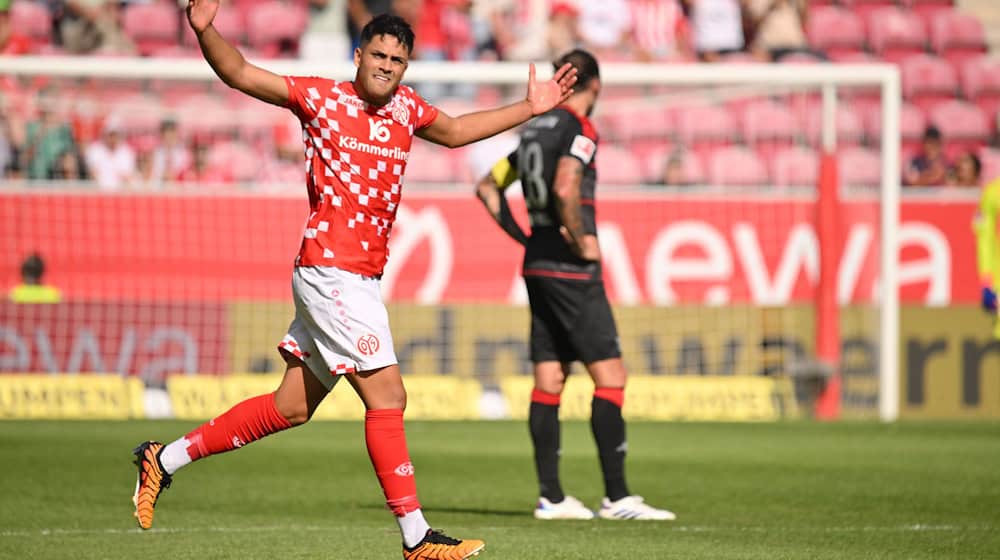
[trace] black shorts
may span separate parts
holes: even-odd
[[[586,364],[605,359],[617,358],[621,356],[616,326],[610,305],[602,282],[568,280],[526,275],[525,279],[531,310],[530,358],[533,363],[548,361],[570,362],[580,361]]]

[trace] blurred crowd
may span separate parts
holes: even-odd
[[[872,36],[858,53],[834,49],[810,21],[820,8],[825,16],[854,9],[854,2],[789,0],[224,0],[215,26],[250,58],[295,58],[319,60],[349,60],[362,26],[377,13],[392,12],[410,21],[417,33],[414,60],[444,61],[545,60],[576,46],[592,50],[602,62],[742,62],[811,63],[892,59]],[[198,130],[184,121],[188,101],[170,103],[185,96],[148,85],[123,87],[113,95],[100,91],[87,98],[85,81],[34,80],[28,83],[7,76],[0,85],[0,167],[6,177],[40,180],[93,180],[106,190],[190,182],[235,183],[254,181],[300,182],[301,155],[294,123],[270,113],[244,127]],[[200,57],[196,42],[177,3],[163,0],[0,0],[0,54],[184,57]],[[612,95],[597,124],[613,152],[640,157],[641,175],[621,177],[621,182],[681,185],[721,180],[712,171],[717,149],[697,150],[679,116],[664,116],[664,129],[635,135],[613,113],[624,97]],[[937,126],[932,107],[921,105],[917,132],[904,139],[904,180],[907,185],[976,185],[996,142],[996,112],[983,108],[987,133],[961,149],[946,149],[953,133]],[[497,101],[504,94],[488,88],[425,84],[420,93],[457,110]],[[752,144],[743,121],[750,119],[742,106],[728,108],[736,122],[728,142],[760,159],[762,182],[781,176],[774,152]],[[800,129],[786,148],[816,151],[816,141],[806,138],[809,118],[799,113]],[[150,115],[139,115],[117,98],[129,95],[164,105]],[[877,132],[866,130],[854,147],[869,151],[858,162],[878,151]],[[217,87],[201,86],[192,97],[231,100]],[[913,0],[884,0],[881,4],[908,17]],[[973,104],[955,85],[948,99]],[[927,38],[915,54],[931,56],[934,46]],[[443,176],[446,180],[465,179],[465,171]],[[646,98],[657,92],[643,91],[628,94]]]
[[[589,48],[605,61],[632,60],[648,61],[715,60],[733,53],[747,53],[760,60],[774,60],[798,53],[823,59],[824,54],[810,49],[805,31],[808,19],[808,0],[254,0],[222,0],[219,30],[265,55],[349,59],[360,30],[375,13],[391,12],[408,20],[414,27],[418,38],[413,58],[425,60],[547,60],[575,45]],[[11,0],[1,0],[3,15],[0,21],[0,51],[4,54],[84,54],[177,56],[196,53],[181,9],[165,0],[18,0],[16,8],[23,22],[22,29],[10,29]],[[171,21],[145,19],[134,23],[130,14],[163,15],[172,12]],[[272,17],[258,18],[250,12],[262,10]],[[267,34],[256,28],[258,19],[269,28]],[[47,38],[39,29],[48,25]]]

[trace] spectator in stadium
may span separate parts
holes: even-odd
[[[416,34],[421,38],[420,43],[414,46],[414,58],[426,61],[457,61],[469,62],[477,60],[477,47],[473,32],[470,10],[471,5],[468,0],[425,0],[417,6],[406,9],[401,8],[398,0],[394,7],[396,12],[409,21],[417,21],[414,25]],[[425,83],[417,86],[425,98],[434,103],[446,97],[473,99],[476,93],[475,84],[463,83],[450,84],[440,83]]]
[[[636,60],[649,62],[656,61],[687,60],[694,58],[689,23],[679,0],[630,0],[632,26],[631,31],[631,40]]]
[[[177,179],[181,173],[191,165],[191,152],[184,144],[179,134],[177,121],[169,117],[160,123],[157,143],[152,151],[148,181],[152,186],[161,186]]]
[[[779,61],[790,54],[807,54],[821,60],[825,59],[825,55],[809,48],[805,30],[808,18],[808,0],[743,0],[744,31],[753,53],[765,61]]]
[[[372,19],[362,30],[359,48],[354,51],[355,80],[339,81],[315,77],[281,76],[249,63],[211,24],[219,7],[218,0],[188,0],[188,18],[206,60],[224,83],[259,100],[291,110],[302,121],[310,213],[292,273],[292,294],[297,312],[278,348],[287,366],[278,390],[242,401],[230,410],[167,445],[150,440],[134,449],[138,471],[134,500],[139,527],[150,529],[157,500],[177,470],[199,459],[240,448],[263,437],[307,422],[316,408],[338,381],[345,377],[365,405],[365,438],[374,471],[401,531],[405,560],[460,560],[478,553],[485,545],[481,540],[456,540],[430,528],[422,513],[406,441],[403,418],[407,395],[392,343],[387,313],[380,294],[380,279],[386,262],[388,237],[400,199],[400,186],[414,135],[443,146],[458,147],[498,134],[551,109],[570,95],[576,74],[568,64],[547,81],[537,82],[531,65],[525,99],[500,108],[475,112],[453,118],[426,102],[409,87],[400,85],[416,40],[410,26],[400,17],[382,14]],[[325,480],[317,479],[316,490],[328,488]]]
[[[579,33],[579,12],[574,3],[558,0],[552,4],[549,18],[548,41],[549,53],[559,53],[566,52],[578,46],[582,40]]]
[[[0,96],[0,178],[9,177],[15,173],[17,165],[16,147],[14,141],[11,122],[8,117],[3,96]]]
[[[942,136],[940,130],[932,125],[926,128],[922,140],[922,151],[912,158],[909,165],[904,174],[904,182],[911,186],[941,186],[947,183],[948,165],[944,154]]]
[[[105,121],[100,139],[90,144],[87,148],[85,154],[85,159],[88,172],[101,190],[117,190],[133,183],[137,178],[136,154],[132,147],[124,140],[121,118],[115,115],[110,117]]]
[[[137,51],[135,45],[125,33],[123,26],[123,2],[116,0],[47,0],[54,15],[59,43],[69,53],[94,53],[118,55],[134,55]]]
[[[663,168],[663,172],[659,182],[662,186],[686,186],[691,184],[691,179],[686,176],[684,165],[684,153],[680,150],[674,150],[669,156]]]
[[[0,0],[0,55],[15,55],[28,54],[32,52],[33,46],[30,38],[21,34],[11,26],[10,10],[11,0]]]
[[[374,16],[374,14],[393,13],[393,6],[394,0],[347,0],[347,28],[351,41],[351,51],[359,46],[361,30],[369,23]]]
[[[979,187],[981,183],[982,164],[978,156],[971,152],[966,152],[959,156],[954,166],[949,173],[948,185],[963,187]]]
[[[518,61],[536,60],[546,58],[550,11],[549,0],[479,0],[473,3],[473,10],[480,18],[488,23],[498,57],[503,60]]]
[[[531,312],[530,359],[533,364],[534,384],[529,406],[529,424],[540,494],[534,514],[537,519],[593,519],[595,514],[577,499],[564,493],[559,476],[560,434],[559,406],[573,362],[583,362],[595,386],[591,407],[591,426],[601,464],[605,493],[598,514],[606,519],[673,520],[676,516],[670,511],[654,508],[629,491],[623,468],[627,449],[622,411],[627,376],[621,357],[616,326],[602,278],[601,256],[595,216],[597,133],[589,119],[602,89],[597,60],[587,51],[576,49],[559,58],[556,68],[568,62],[579,72],[573,95],[563,104],[528,124],[522,133],[519,148],[502,159],[478,183],[474,192],[503,231],[525,248],[522,269]],[[520,178],[531,226],[530,237],[513,218],[506,200],[505,189]]]
[[[185,184],[220,185],[234,183],[234,176],[226,166],[211,165],[210,158],[210,145],[205,139],[196,139],[193,143],[192,151],[193,156],[189,165],[176,176],[177,182]]]
[[[744,51],[746,46],[743,30],[741,7],[739,0],[683,0],[687,15],[691,25],[694,49],[700,59],[707,62],[718,61],[723,55]]]
[[[624,60],[632,55],[632,21],[628,0],[601,0],[592,2],[581,2],[577,4],[578,14],[578,29],[582,48],[585,48],[599,58],[613,60]]]
[[[60,154],[76,148],[75,143],[70,126],[60,118],[57,108],[57,90],[48,88],[39,92],[37,105],[38,117],[25,125],[24,145],[21,150],[22,166],[28,179],[41,180],[49,178]]]
[[[87,173],[85,167],[82,162],[80,155],[75,148],[68,149],[59,155],[53,168],[50,174],[50,178],[54,180],[79,181],[87,179]]]
[[[21,283],[14,287],[9,294],[9,298],[13,303],[30,304],[44,304],[59,303],[62,298],[61,290],[53,286],[47,285],[43,282],[45,270],[45,264],[41,256],[37,253],[32,253],[21,263]]]
[[[309,0],[309,19],[307,29],[301,38],[300,51],[301,58],[309,60],[334,61],[347,59],[350,52],[350,40],[344,15],[347,9],[347,0]]]

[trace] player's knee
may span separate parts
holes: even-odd
[[[297,426],[306,423],[311,417],[311,412],[305,402],[291,402],[276,400],[275,404],[278,411],[292,426]]]

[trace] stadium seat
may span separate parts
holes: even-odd
[[[641,111],[631,111],[614,113],[607,116],[614,124],[610,124],[622,140],[631,140],[641,138],[659,138],[666,139],[674,127],[673,122],[673,113],[664,105],[649,107]]]
[[[881,180],[881,159],[878,152],[860,147],[842,149],[838,154],[838,170],[841,184],[845,186],[858,187],[879,187]]]
[[[915,14],[909,11],[894,7],[882,7],[871,12],[867,17],[869,44],[875,54],[885,60],[896,63],[911,55],[925,52],[927,37],[923,21]]]
[[[930,55],[916,55],[905,59],[901,65],[903,97],[926,111],[938,104],[951,100],[957,95],[958,81],[954,68],[944,60]]]
[[[12,29],[18,30],[24,35],[30,38],[32,42],[44,45],[50,45],[52,36],[52,17],[47,7],[43,3],[26,0],[20,0],[12,3],[10,10],[10,25]]]
[[[731,146],[717,151],[711,156],[709,170],[709,180],[712,185],[760,186],[767,185],[769,181],[767,169],[763,162],[753,151],[741,146]]]
[[[954,2],[951,0],[904,0],[902,4],[912,11],[922,19],[929,29],[932,21],[940,12],[951,11],[954,7]]]
[[[864,139],[864,127],[859,112],[853,107],[842,102],[837,104],[836,127],[836,142],[838,147],[861,145]],[[805,116],[806,137],[810,145],[819,148],[822,141],[822,125],[823,113],[821,105],[817,103],[806,109]]]
[[[737,134],[737,126],[733,115],[724,107],[716,105],[695,105],[688,106],[680,114],[679,128],[682,141],[686,147],[697,153],[699,157],[705,158],[715,150],[732,144]]]
[[[931,21],[931,46],[937,54],[952,63],[958,65],[968,59],[980,56],[987,51],[985,35],[982,23],[973,15],[951,11],[941,11]]]
[[[614,145],[607,144],[600,146],[597,152],[596,161],[599,184],[626,185],[637,185],[642,183],[644,179],[641,164],[637,157],[630,151]]]
[[[897,5],[897,0],[840,0],[840,4],[855,13],[859,15],[862,19],[866,19],[872,12],[888,7],[893,7]]]
[[[986,57],[967,60],[962,66],[961,79],[962,91],[966,99],[975,104],[986,113],[991,126],[996,124],[997,118],[1000,113],[1000,60],[991,59]]]
[[[282,55],[289,55],[293,56],[297,54],[299,40],[306,28],[308,21],[308,12],[304,7],[298,4],[272,0],[260,4],[248,14],[247,37],[249,45],[260,52],[264,57],[274,57]]]
[[[927,121],[924,112],[913,104],[904,102],[901,107],[900,121],[901,141],[901,149],[904,161],[919,150],[923,135],[927,125]],[[865,129],[871,146],[879,146],[881,141],[882,119],[881,108],[878,107],[864,115]]]
[[[798,119],[786,106],[770,101],[762,101],[748,105],[743,113],[742,126],[742,134],[745,142],[757,152],[766,161],[770,162],[776,151],[793,145],[800,133],[801,129]]]
[[[835,60],[841,55],[863,53],[866,41],[864,27],[861,19],[850,11],[837,7],[818,7],[810,11],[810,15],[807,25],[807,35],[811,46],[825,52],[830,58]]]
[[[819,159],[817,155],[813,150],[800,146],[796,146],[779,151],[775,154],[771,166],[771,176],[776,186],[813,186],[817,183]]]
[[[962,101],[954,100],[936,106],[929,114],[931,123],[941,131],[945,146],[946,158],[953,160],[964,151],[977,151],[985,145],[989,137],[989,128],[986,116],[976,105]]]
[[[132,3],[125,8],[123,28],[125,33],[133,40],[140,54],[148,56],[159,50],[178,45],[180,16],[176,4],[170,3],[153,2],[140,4]]]

